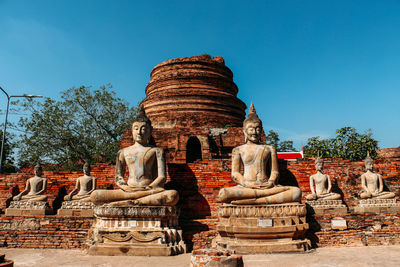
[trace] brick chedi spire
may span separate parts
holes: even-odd
[[[246,106],[241,100],[236,97],[238,90],[237,86],[233,81],[233,75],[231,70],[225,66],[223,57],[216,57],[212,59],[207,56],[196,56],[194,57],[185,57],[169,60],[161,63],[154,67],[151,73],[151,79],[146,88],[146,97],[142,103],[150,120],[157,129],[157,125],[170,124],[186,126],[222,126],[226,125],[237,126],[241,126],[244,119]]]

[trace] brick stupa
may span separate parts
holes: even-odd
[[[151,73],[151,79],[146,88],[146,98],[142,101],[147,115],[152,122],[154,143],[165,150],[167,163],[180,163],[191,162],[198,159],[207,159],[228,157],[228,153],[236,146],[243,142],[242,125],[245,115],[246,105],[237,97],[238,89],[233,80],[233,73],[225,64],[223,57],[194,56],[196,57],[185,57],[169,60],[161,63],[154,67]],[[121,148],[132,145],[130,129],[122,136]]]

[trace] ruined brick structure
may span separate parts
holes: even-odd
[[[221,188],[235,185],[230,176],[230,154],[233,147],[243,144],[242,122],[245,115],[245,105],[236,96],[238,90],[232,79],[232,73],[220,57],[212,59],[203,56],[170,60],[156,66],[152,72],[150,81],[146,89],[147,96],[142,103],[153,124],[153,143],[165,150],[167,166],[167,189],[176,189],[180,196],[179,206],[181,210],[179,222],[183,229],[186,245],[195,249],[210,246],[212,238],[216,236],[217,212],[217,195]],[[364,163],[335,159],[326,159],[324,170],[332,179],[333,191],[341,194],[349,210],[348,214],[337,215],[347,220],[348,229],[339,231],[330,229],[330,225],[333,215],[309,215],[310,230],[308,235],[315,246],[400,244],[400,214],[372,214],[356,215],[353,211],[358,202],[357,194],[360,190],[360,176],[364,171]],[[87,232],[93,219],[85,218],[62,217],[54,215],[30,217],[24,218],[30,223],[22,223],[22,217],[9,217],[0,215],[0,246],[23,247],[73,248],[82,247]],[[286,185],[296,185],[300,187],[304,195],[309,194],[309,176],[315,172],[313,158],[289,162],[280,160],[280,183]],[[54,212],[60,208],[63,197],[74,188],[76,177],[82,176],[82,172],[55,172],[45,171],[43,175],[48,179],[47,199]],[[385,157],[386,153],[380,159],[375,161],[376,172],[382,174],[387,188],[398,196],[400,195],[400,159],[395,157]],[[13,196],[23,189],[27,178],[32,177],[32,172],[0,175],[0,210],[4,210]],[[99,163],[92,166],[92,175],[97,178],[98,189],[114,189],[114,165]],[[131,132],[128,128],[121,140],[121,148],[132,144]]]
[[[236,97],[238,89],[233,80],[233,75],[230,69],[226,67],[223,57],[216,57],[212,59],[206,56],[180,58],[166,61],[154,67],[151,73],[151,79],[146,88],[146,98],[142,101],[147,115],[152,122],[153,128],[153,136],[155,144],[165,150],[167,163],[181,163],[192,162],[198,159],[210,159],[227,157],[232,149],[243,141],[242,124],[245,117],[246,105]],[[132,136],[128,129],[122,138],[121,148],[132,145]]]

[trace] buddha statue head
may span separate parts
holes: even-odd
[[[319,153],[318,151],[318,156],[316,160],[315,161],[315,165],[316,171],[322,171],[323,167],[323,161],[320,157]]]
[[[365,162],[365,166],[366,170],[368,170],[372,171],[374,163],[374,161],[370,156],[369,150],[367,153],[367,156],[364,161]]]
[[[42,166],[40,162],[39,162],[35,165],[34,170],[35,176],[40,177],[41,177],[42,173]]]
[[[143,106],[142,104],[139,108],[138,114],[134,120],[133,119],[132,128],[132,134],[134,142],[136,142],[140,144],[147,144],[149,141],[151,134],[152,129],[151,122],[147,116],[146,117],[145,111]]]
[[[88,176],[90,176],[91,168],[89,163],[87,162],[86,161],[83,167],[83,173]]]
[[[251,105],[249,109],[249,112],[246,118],[243,123],[243,130],[245,137],[245,143],[251,142],[256,144],[260,143],[261,139],[262,130],[262,123],[258,116],[254,107],[253,103],[251,103]]]

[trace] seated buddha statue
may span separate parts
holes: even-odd
[[[122,149],[118,152],[116,160],[115,182],[120,189],[114,190],[96,190],[91,193],[90,199],[94,204],[99,205],[109,202],[111,206],[143,205],[158,206],[175,206],[179,198],[177,191],[173,190],[165,190],[163,187],[166,179],[165,172],[165,162],[162,149],[149,145],[149,140],[151,136],[152,127],[150,121],[147,117],[142,106],[133,122],[132,127],[133,145]],[[129,176],[127,181],[124,180],[125,169],[128,168]]]
[[[238,185],[221,189],[219,193],[219,202],[242,205],[255,204],[276,204],[294,202],[300,202],[301,198],[301,192],[299,188],[290,186],[282,186],[277,184],[277,180],[279,176],[278,163],[276,149],[272,146],[261,144],[262,123],[257,115],[253,104],[251,104],[248,115],[243,124],[243,130],[245,137],[245,144],[233,149],[232,154],[232,170],[231,177]],[[243,175],[240,171],[243,164]],[[268,169],[270,169],[270,174],[268,178]]]
[[[312,193],[306,196],[307,201],[308,200],[315,200],[319,199],[328,200],[337,200],[341,199],[341,195],[340,194],[331,192],[331,186],[332,188],[331,181],[329,175],[323,173],[323,160],[318,156],[318,157],[315,162],[315,166],[317,173],[310,176],[310,188]]]
[[[373,198],[382,199],[391,199],[395,198],[395,194],[392,192],[387,192],[383,191],[383,180],[381,175],[377,173],[373,172],[373,168],[374,160],[370,157],[369,151],[365,160],[365,167],[367,171],[361,175],[362,192],[359,196],[363,199]]]
[[[64,197],[64,200],[71,201],[90,201],[90,194],[95,190],[96,184],[96,178],[91,176],[90,175],[90,165],[86,162],[83,167],[83,169],[84,175],[78,178],[76,182],[75,187],[69,194]],[[79,191],[75,196],[74,194],[79,190]]]
[[[37,202],[44,201],[48,200],[46,195],[42,195],[46,190],[47,183],[47,179],[42,177],[42,167],[40,163],[38,163],[34,168],[34,170],[35,176],[28,179],[26,183],[25,189],[19,194],[13,197],[13,200],[18,201],[28,201]]]

